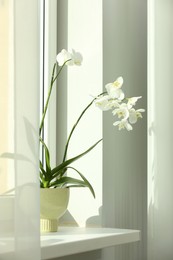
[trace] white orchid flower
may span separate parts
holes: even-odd
[[[120,100],[111,99],[109,95],[104,95],[97,97],[95,101],[94,100],[95,105],[101,109],[103,111],[107,111],[115,107],[119,107],[119,104]]]
[[[136,103],[138,100],[139,99],[143,97],[141,96],[137,97],[134,97],[128,98],[128,103],[127,103],[129,107],[131,107],[135,105],[136,105]]]
[[[122,119],[124,120],[114,122],[113,124],[114,126],[118,126],[119,130],[126,128],[129,132],[130,131],[133,129],[132,127],[126,119]]]
[[[144,109],[140,109],[136,110],[133,108],[129,110],[129,121],[131,124],[135,124],[136,123],[138,118],[142,118],[142,114],[141,113],[146,111]]]
[[[80,66],[83,60],[83,59],[82,55],[78,52],[74,52],[76,51],[73,49],[72,50],[72,60],[75,65]]]
[[[122,90],[121,89],[121,88],[123,84],[123,79],[122,77],[118,77],[113,83],[109,83],[105,85],[106,91],[107,89],[108,95],[112,98],[116,98],[120,100],[123,100],[124,98],[124,94]]]
[[[115,99],[113,99],[109,97],[110,99],[109,100],[109,104],[111,108],[119,107],[120,106],[119,102],[120,104],[121,100]]]
[[[119,119],[120,118],[123,117],[123,119],[127,119],[129,116],[129,111],[128,107],[126,103],[121,103],[123,104],[119,105],[120,106],[112,111],[113,115],[117,115]]]
[[[56,59],[58,63],[59,66],[62,66],[66,61],[66,65],[71,65],[69,66],[76,65],[81,65],[83,59],[82,55],[78,52],[75,52],[75,50],[72,50],[72,53],[68,52],[68,51],[64,49],[57,55]]]
[[[100,108],[102,111],[107,111],[111,109],[112,107],[110,106],[109,97],[108,95],[103,95],[105,96],[101,96],[97,98],[94,102],[96,106]]]
[[[56,59],[58,63],[59,66],[62,66],[66,61],[66,65],[73,65],[72,56],[72,54],[66,50],[64,48],[56,57]]]

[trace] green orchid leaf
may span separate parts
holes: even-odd
[[[40,181],[40,188],[43,188],[43,184],[41,180]]]
[[[58,171],[54,176],[52,173],[52,179],[51,177],[52,180],[56,178],[60,178],[63,177],[66,172],[67,169],[66,168],[62,168],[62,169]]]
[[[45,153],[46,167],[46,171],[51,174],[50,160],[50,156],[48,148],[45,149]]]
[[[59,165],[53,169],[52,170],[51,172],[54,177],[58,176],[56,174],[61,170],[65,168],[67,167],[65,166],[67,166],[83,156],[92,150],[98,143],[102,141],[102,139],[101,139],[98,141],[92,146],[84,152],[77,156],[67,160]]]
[[[73,167],[69,166],[68,168],[67,166],[67,169],[71,169],[77,172],[83,180],[85,182],[86,188],[87,186],[90,190],[94,198],[95,198],[95,193],[93,188],[89,181],[85,178],[83,174]]]
[[[40,170],[40,180],[43,180],[44,178],[44,176],[42,172]]]
[[[50,160],[50,154],[48,148],[44,142],[42,138],[40,138],[40,142],[42,143],[44,150],[45,155],[46,167],[46,172],[50,174],[48,175],[51,175],[51,171]]]
[[[41,171],[40,172],[40,177],[39,175],[40,183],[40,188],[44,187],[43,182],[44,184],[45,178],[45,177]]]
[[[58,188],[58,186],[62,187],[68,185],[69,188],[69,185],[78,185],[76,186],[82,185],[79,187],[87,187],[84,181],[80,180],[70,177],[64,176],[66,177],[61,177],[63,178],[59,179],[52,183],[51,182],[49,187],[57,186]]]
[[[42,162],[40,160],[40,177],[42,180],[43,183],[44,181],[45,180],[50,179],[50,177],[48,173],[44,170]]]
[[[72,187],[77,188],[86,187],[83,185],[70,185],[72,184],[68,185],[68,188],[74,188]]]
[[[46,177],[46,171],[44,170],[42,162],[40,160],[40,170],[45,177]]]

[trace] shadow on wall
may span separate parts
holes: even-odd
[[[60,225],[63,226],[68,226],[69,225],[74,227],[78,227],[79,226],[75,219],[74,218],[68,210],[67,210],[63,217],[60,219]]]
[[[101,223],[102,209],[102,205],[99,209],[99,214],[91,217],[87,219],[86,224],[87,227],[91,226],[101,226],[101,225],[100,221]],[[99,224],[100,222],[100,225]]]
[[[74,218],[68,210],[67,210],[65,214],[60,220],[60,225],[62,226],[66,226],[71,225],[69,226],[77,227],[79,226],[75,219]],[[101,226],[101,222],[100,219],[101,221],[102,211],[102,205],[99,209],[99,214],[91,217],[86,220],[86,227],[96,227]]]

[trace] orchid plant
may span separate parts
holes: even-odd
[[[43,188],[73,187],[88,187],[95,198],[95,193],[93,188],[89,181],[84,177],[84,175],[75,168],[71,166],[72,163],[80,158],[89,152],[100,143],[102,139],[99,140],[85,151],[78,155],[72,158],[67,159],[67,153],[70,140],[74,131],[85,112],[86,112],[93,103],[103,111],[113,110],[112,111],[113,116],[117,116],[119,120],[113,123],[114,126],[118,126],[119,130],[123,129],[132,130],[132,124],[137,122],[138,118],[142,118],[142,112],[144,112],[144,109],[135,110],[134,107],[136,103],[141,96],[138,97],[126,98],[124,92],[122,91],[123,79],[122,77],[117,78],[113,83],[108,83],[105,87],[106,91],[93,98],[92,100],[82,112],[76,122],[72,128],[66,143],[62,160],[62,163],[53,168],[51,167],[50,158],[50,153],[48,148],[42,136],[42,130],[44,125],[44,121],[48,107],[53,87],[59,76],[62,70],[66,66],[80,66],[83,60],[82,55],[78,52],[72,51],[71,53],[64,49],[57,55],[53,68],[51,80],[48,95],[42,116],[39,131],[39,136],[40,142],[43,148],[43,152],[45,160],[45,166],[42,159],[40,159],[40,187]],[[67,170],[75,171],[79,175],[79,179],[74,178],[67,175]]]

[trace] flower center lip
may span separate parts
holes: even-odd
[[[115,81],[113,84],[115,88],[116,86],[116,88],[120,86],[119,82]]]

